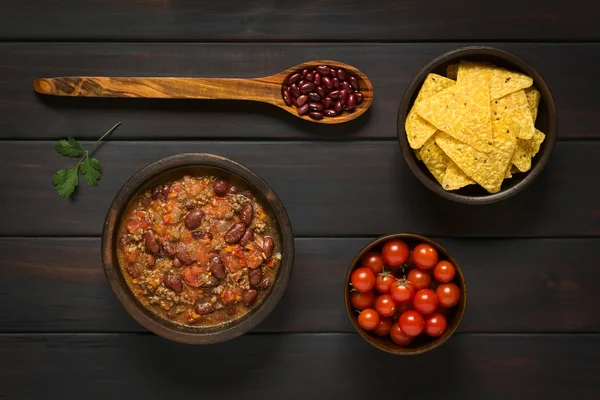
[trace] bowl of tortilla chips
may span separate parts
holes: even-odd
[[[542,170],[551,156],[557,136],[557,114],[553,96],[546,82],[534,68],[522,59],[506,51],[486,46],[470,46],[451,51],[437,58],[424,67],[405,90],[398,116],[398,138],[407,164],[420,181],[437,194],[454,201],[471,204],[493,203],[510,197],[528,186]]]

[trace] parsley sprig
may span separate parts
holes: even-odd
[[[79,178],[79,172],[81,172],[85,181],[92,186],[96,185],[100,179],[101,171],[101,166],[98,160],[89,156],[100,143],[105,138],[115,130],[122,122],[119,122],[97,140],[90,150],[84,151],[80,144],[72,136],[61,140],[56,144],[55,149],[58,153],[64,156],[74,158],[80,157],[79,161],[74,168],[68,169],[61,169],[56,172],[53,177],[53,182],[55,190],[61,197],[68,198],[71,196],[78,184]]]

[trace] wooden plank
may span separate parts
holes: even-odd
[[[517,240],[453,239],[439,239],[454,255],[460,263],[467,281],[468,291],[467,312],[458,331],[467,332],[600,332],[600,315],[596,310],[595,292],[600,273],[595,260],[600,239],[521,239]],[[0,322],[0,332],[139,332],[144,331],[122,308],[106,283],[100,257],[100,241],[96,238],[0,238],[0,253],[4,255],[0,270],[0,300]],[[363,238],[305,238],[296,240],[296,256],[293,276],[285,295],[273,313],[257,328],[255,332],[352,332],[343,303],[342,286],[346,271],[355,255],[371,239]]]
[[[431,0],[414,2],[362,1],[335,0],[326,2],[311,0],[299,2],[274,2],[263,0],[226,2],[214,1],[185,1],[169,2],[160,0],[131,2],[99,0],[64,0],[49,2],[23,0],[5,3],[0,16],[0,39],[84,39],[103,40],[204,40],[211,41],[296,40],[300,41],[349,40],[359,41],[452,40],[592,40],[600,38],[600,33],[595,23],[598,16],[597,5],[593,0],[581,0],[573,2],[532,0],[527,2],[515,0],[482,4],[476,0],[465,0],[459,4]]]
[[[558,398],[576,395],[578,399],[597,399],[597,377],[600,372],[600,335],[458,335],[434,351],[416,357],[397,357],[370,347],[358,334],[292,335],[248,335],[230,342],[207,346],[186,346],[164,340],[151,335],[130,334],[123,335],[0,335],[0,380],[3,394],[12,398],[64,398],[74,393],[87,399],[126,398],[161,399],[174,396],[210,397],[256,399],[275,398],[304,399],[318,392],[319,398],[337,399],[392,398],[399,395],[416,398],[512,398]]]
[[[172,154],[194,151],[220,154],[245,164],[263,177],[279,195],[288,210],[296,236],[371,236],[391,232],[417,232],[438,236],[522,236],[597,236],[600,231],[600,187],[595,185],[597,161],[600,157],[600,142],[559,142],[546,169],[528,189],[505,201],[484,207],[476,207],[450,202],[439,197],[422,185],[407,168],[396,141],[352,142],[106,142],[96,154],[105,169],[98,187],[89,187],[82,181],[72,201],[59,198],[53,190],[50,176],[59,168],[72,167],[75,161],[56,154],[53,149],[54,142],[10,142],[0,145],[0,184],[5,199],[0,210],[0,236],[100,236],[106,211],[117,191],[134,172],[151,162]]]
[[[96,43],[92,46],[87,43],[0,44],[0,80],[3,89],[0,93],[0,139],[61,138],[70,135],[80,138],[94,139],[120,119],[125,122],[112,140],[162,138],[237,138],[306,139],[395,138],[398,108],[403,92],[410,81],[426,63],[443,53],[462,45],[456,44],[201,44]],[[269,75],[310,59],[332,59],[347,62],[360,69],[372,79],[375,91],[374,103],[368,113],[355,121],[335,126],[324,126],[306,122],[270,105],[246,102],[222,101],[171,101],[131,99],[87,99],[59,98],[36,95],[32,88],[33,79],[43,77],[77,75],[122,76],[189,76],[248,77]],[[600,138],[596,117],[600,104],[600,87],[593,68],[584,67],[599,64],[600,44],[531,44],[506,43],[497,45],[525,58],[547,79],[557,101],[560,123],[559,137],[565,139]]]

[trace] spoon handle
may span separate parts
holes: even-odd
[[[63,96],[100,97],[159,98],[198,99],[216,99],[249,100],[271,103],[281,102],[281,82],[277,82],[273,77],[250,79],[224,78],[194,78],[154,77],[86,77],[68,77],[42,78],[34,81],[34,91],[43,94]]]

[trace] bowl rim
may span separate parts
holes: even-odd
[[[400,105],[397,118],[397,135],[404,159],[413,173],[428,189],[445,198],[456,202],[470,204],[485,204],[494,203],[508,198],[518,193],[530,185],[545,167],[553,152],[557,138],[558,120],[555,101],[550,88],[545,80],[532,65],[516,55],[505,50],[490,46],[465,46],[444,53],[426,64],[411,81],[404,92]],[[503,59],[506,63],[514,65],[517,69],[532,77],[534,82],[534,86],[539,90],[548,110],[548,131],[543,146],[543,151],[537,154],[538,160],[520,181],[510,188],[502,189],[497,193],[478,196],[471,196],[444,190],[436,180],[421,169],[406,136],[405,125],[405,120],[409,110],[413,103],[412,98],[429,73],[441,65],[455,60],[461,57],[478,56],[485,56],[487,55]]]
[[[219,155],[204,153],[181,153],[162,158],[147,165],[132,175],[117,193],[108,210],[104,223],[101,242],[102,261],[106,278],[115,295],[129,314],[146,329],[162,337],[178,342],[190,344],[208,344],[222,342],[242,335],[260,323],[276,306],[286,289],[290,279],[294,260],[294,239],[291,224],[283,204],[269,185],[260,177],[242,164]],[[180,330],[163,323],[160,317],[152,317],[147,309],[137,301],[126,283],[120,276],[121,270],[116,255],[116,238],[121,216],[126,209],[131,199],[149,182],[170,171],[194,167],[219,169],[239,178],[259,192],[271,208],[276,219],[281,239],[282,257],[277,278],[263,302],[245,316],[233,323],[224,325],[222,329],[213,329],[207,332],[195,332],[193,328]]]
[[[454,333],[462,321],[467,305],[467,287],[463,272],[456,260],[446,248],[436,241],[422,235],[413,233],[395,233],[381,236],[373,240],[363,247],[354,258],[348,269],[344,285],[344,300],[346,312],[354,328],[366,342],[380,350],[397,355],[418,355],[432,350],[438,347],[447,341]],[[351,274],[358,265],[363,255],[370,251],[374,248],[392,239],[411,240],[420,241],[431,245],[444,254],[445,258],[452,263],[456,270],[456,275],[460,282],[462,300],[458,303],[463,305],[457,311],[457,323],[429,345],[416,350],[404,349],[399,345],[394,345],[395,351],[381,346],[374,342],[370,334],[359,327],[357,320],[354,316],[354,309],[351,304],[348,287]]]

